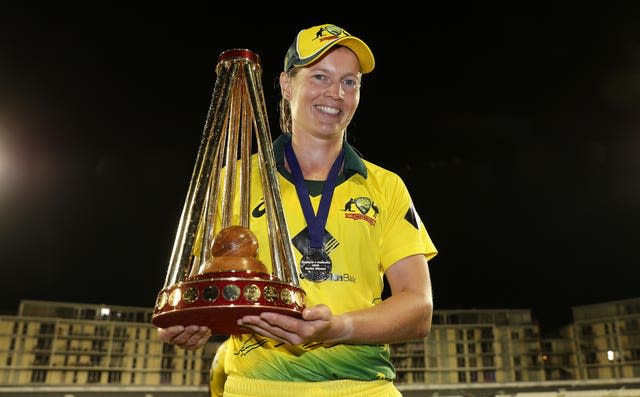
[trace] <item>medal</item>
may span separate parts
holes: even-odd
[[[302,274],[302,278],[317,282],[325,280],[330,276],[332,268],[332,263],[330,258],[324,249],[313,248],[309,248],[306,254],[301,258],[300,266]]]
[[[310,246],[304,251],[300,264],[303,278],[316,282],[324,281],[330,276],[332,268],[332,262],[323,245],[323,237],[333,194],[337,181],[338,173],[344,157],[343,149],[334,162],[324,185],[317,214],[314,213],[306,184],[290,142],[285,147],[285,155],[293,176],[297,194],[299,199],[308,228]]]

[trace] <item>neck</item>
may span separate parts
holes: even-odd
[[[306,180],[317,180],[322,181],[326,180],[330,170],[335,160],[343,148],[343,142],[342,135],[329,139],[321,139],[305,134],[292,134],[292,146],[303,175]]]

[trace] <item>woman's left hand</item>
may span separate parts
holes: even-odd
[[[264,312],[259,315],[247,315],[238,320],[238,324],[245,328],[263,336],[275,339],[285,343],[296,345],[312,342],[335,342],[341,340],[346,328],[343,319],[339,316],[334,316],[328,306],[321,304],[303,310],[301,319],[291,316],[270,312]]]

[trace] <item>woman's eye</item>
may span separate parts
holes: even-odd
[[[357,86],[357,81],[353,79],[345,79],[344,81],[343,79],[343,84],[348,87],[350,87],[352,88]]]

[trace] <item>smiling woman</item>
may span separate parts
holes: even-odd
[[[273,148],[272,171],[276,178],[269,184],[279,191],[279,204],[286,219],[286,229],[292,234],[274,245],[268,217],[270,205],[257,182],[247,189],[246,208],[257,208],[267,203],[267,216],[237,209],[229,214],[245,214],[244,223],[255,235],[258,247],[289,244],[292,250],[289,273],[304,293],[292,292],[292,288],[262,289],[256,285],[238,287],[228,295],[229,302],[248,295],[247,301],[256,301],[262,292],[271,302],[284,295],[284,303],[304,301],[298,316],[280,312],[281,305],[260,311],[247,311],[234,318],[231,331],[213,369],[212,390],[224,382],[224,395],[283,396],[312,395],[316,397],[342,395],[367,395],[373,397],[394,397],[402,395],[395,386],[396,370],[389,356],[389,344],[424,337],[429,332],[433,307],[428,262],[438,253],[413,204],[407,187],[398,175],[360,157],[346,139],[346,130],[358,108],[363,75],[372,72],[375,64],[373,53],[365,42],[336,25],[325,24],[299,30],[285,55],[283,70],[279,74],[282,134],[272,141],[260,144]],[[198,350],[225,319],[210,315],[172,324],[157,323],[159,336],[165,341],[183,349]],[[280,257],[261,250],[257,256],[276,275]],[[260,181],[259,155],[253,155],[247,175],[256,175],[252,180]],[[175,307],[182,304],[175,289],[168,294],[169,306]],[[199,215],[200,225],[215,225],[217,218]],[[388,280],[390,296],[383,300],[383,276]],[[205,249],[195,251],[199,258],[207,258]],[[186,297],[190,304],[197,299],[196,293]],[[215,251],[227,252],[223,241]],[[166,308],[168,303],[162,297],[158,306]]]

